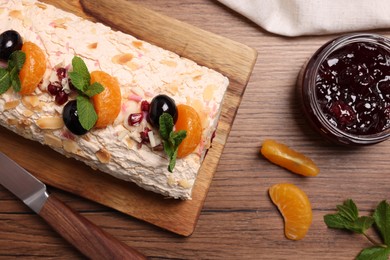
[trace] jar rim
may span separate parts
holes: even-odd
[[[320,107],[315,89],[316,85],[316,77],[322,63],[336,50],[349,44],[358,42],[371,43],[381,46],[386,49],[388,49],[390,54],[390,39],[384,36],[378,34],[366,33],[353,33],[351,34],[343,35],[326,43],[314,53],[313,58],[307,63],[303,84],[309,84],[305,87],[308,91],[309,101],[312,111],[324,127],[334,135],[338,137],[341,142],[359,144],[366,144],[377,143],[385,140],[390,137],[390,128],[384,130],[374,134],[358,135],[349,133],[338,128],[329,121]]]

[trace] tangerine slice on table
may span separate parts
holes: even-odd
[[[113,124],[119,113],[121,108],[121,93],[120,86],[118,80],[107,73],[102,71],[94,71],[90,73],[91,79],[90,84],[97,82],[104,86],[104,91],[92,97],[92,101],[96,112],[98,117],[95,127],[102,128],[107,126]]]
[[[305,237],[307,233],[312,222],[312,210],[310,202],[305,192],[293,184],[287,183],[282,183],[280,184],[276,184],[269,188],[269,194],[272,201],[278,208],[283,217],[284,221],[284,229],[285,235],[288,239],[295,240],[299,240]]]
[[[201,141],[202,133],[202,126],[200,118],[198,114],[194,108],[190,106],[182,104],[178,104],[177,109],[178,117],[175,126],[176,131],[183,130],[187,131],[186,139],[185,137],[178,148],[178,152],[177,154],[178,158],[182,158],[192,153],[196,148]]]
[[[305,176],[315,176],[319,174],[319,169],[316,165],[311,159],[283,144],[277,142],[273,140],[265,140],[263,143],[260,151],[262,155],[270,161],[295,173]]]
[[[41,81],[43,77],[46,70],[46,59],[45,54],[41,48],[37,45],[31,42],[25,42],[22,46],[21,50],[25,53],[26,57],[25,63],[24,63],[22,68],[19,73],[20,83],[21,81],[21,89],[19,93],[22,95],[27,95],[33,93],[36,88]]]

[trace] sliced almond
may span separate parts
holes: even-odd
[[[176,95],[177,94],[179,89],[178,84],[174,83],[167,83],[169,84],[165,84],[163,87],[166,91],[173,95]]]
[[[98,45],[98,44],[99,43],[95,42],[93,43],[92,43],[86,46],[90,49],[96,49]]]
[[[16,19],[23,20],[23,16],[21,11],[19,10],[12,10],[9,12],[9,16]]]
[[[131,61],[130,61],[126,63],[126,66],[131,70],[137,70],[139,67],[139,65]]]
[[[168,176],[167,181],[167,182],[169,186],[174,187],[176,184],[176,182],[173,176],[172,175]]]
[[[45,144],[53,147],[60,148],[62,147],[62,140],[59,138],[51,134],[45,134],[44,137],[44,142]]]
[[[111,158],[111,154],[105,149],[103,148],[96,152],[96,156],[100,162],[105,164],[109,163],[109,162]]]
[[[67,28],[66,23],[72,19],[69,18],[60,18],[52,21],[52,25],[56,28],[68,29]]]
[[[27,17],[26,16],[23,20],[23,24],[25,27],[29,27],[33,25],[31,24],[33,24],[31,19]]]
[[[190,188],[192,185],[187,181],[189,180],[183,179],[178,181],[178,185],[186,189]]]
[[[34,114],[34,112],[28,109],[25,109],[22,113],[25,117],[29,118],[30,117]]]
[[[18,124],[18,120],[16,119],[7,119],[8,126],[9,125],[17,125]]]
[[[42,129],[58,129],[63,128],[64,124],[62,117],[41,117],[43,118],[39,118],[36,122],[37,126]]]
[[[35,3],[36,6],[44,10],[47,8],[47,5],[46,5],[42,3],[36,2],[38,3]]]
[[[175,61],[167,60],[161,60],[160,63],[169,67],[177,67],[177,63]]]
[[[78,144],[74,141],[69,139],[65,140],[63,140],[63,147],[66,152],[70,153],[77,154],[80,149]]]
[[[215,86],[210,84],[211,85],[206,86],[205,90],[204,88],[203,97],[204,101],[206,101],[207,102],[212,100],[214,94],[215,88]]]
[[[12,109],[16,107],[20,104],[20,101],[18,100],[11,100],[13,101],[9,101],[4,104],[4,110]]]
[[[33,110],[38,107],[40,106],[40,102],[38,96],[23,96],[22,101],[23,105],[24,105],[28,108]]]
[[[141,49],[143,46],[143,42],[139,41],[133,41],[132,44],[133,46],[139,49]]]
[[[202,75],[197,75],[193,77],[193,81],[199,81],[202,77]]]
[[[133,55],[129,53],[123,53],[125,54],[120,54],[116,55],[112,58],[112,62],[116,64],[124,65],[131,61],[133,59]]]
[[[26,6],[30,6],[34,4],[30,1],[26,0],[22,0],[22,5]]]

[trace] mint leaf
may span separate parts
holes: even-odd
[[[72,71],[70,72],[69,73],[69,77],[72,83],[75,87],[77,89],[82,92],[86,89],[89,84],[89,83],[82,75],[77,72],[73,71]]]
[[[379,203],[373,215],[374,219],[375,219],[375,223],[379,231],[384,242],[387,246],[390,246],[390,205],[384,200]]]
[[[359,217],[358,210],[355,203],[351,200],[347,200],[341,205],[337,205],[338,213],[334,214],[329,214],[324,216],[324,222],[329,228],[344,229],[358,233],[363,234],[367,229],[371,227],[375,220],[371,217],[365,217],[367,216]]]
[[[26,54],[23,52],[19,50],[17,51],[15,51],[10,55],[8,63],[9,65],[9,67],[14,67],[19,71],[21,70],[25,62],[26,58]]]
[[[72,60],[72,63],[73,71],[76,72],[89,84],[90,80],[90,74],[87,67],[85,63],[80,57],[76,56],[74,56]],[[72,82],[74,85],[73,81]]]
[[[159,132],[163,140],[168,140],[171,132],[173,131],[173,128],[174,124],[173,119],[171,115],[167,113],[163,113],[159,118]]]
[[[373,247],[367,248],[361,251],[359,255],[358,255],[356,259],[359,260],[387,260],[390,254],[390,248],[375,246],[377,247]]]
[[[165,140],[161,141],[163,142],[163,147],[165,152],[170,159],[173,155],[175,151],[174,152],[174,148],[169,141]]]
[[[84,129],[89,130],[94,126],[98,118],[93,105],[89,98],[83,95],[78,95],[77,98],[77,109],[80,123]]]
[[[168,167],[168,171],[172,172],[175,166],[176,162],[178,147],[182,141],[186,136],[186,131],[182,130],[177,132],[173,131],[174,124],[173,119],[171,115],[167,113],[163,113],[159,118],[159,126],[160,124],[159,131],[160,135],[163,141],[163,145],[165,153],[166,153],[170,160]]]
[[[21,84],[20,80],[18,76],[14,76],[13,78],[12,74],[10,74],[11,76],[10,75],[11,79],[11,85],[13,88],[15,92],[19,92],[21,89]]]
[[[21,88],[21,84],[19,76],[19,73],[22,68],[24,63],[26,59],[26,56],[24,52],[20,51],[14,51],[10,56],[8,63],[7,71],[9,72],[10,84],[13,88],[15,92],[19,92]]]
[[[177,153],[178,149],[175,149],[174,153],[173,153],[171,157],[170,155],[170,162],[168,166],[168,170],[169,172],[173,172],[173,170],[176,164]]]
[[[168,169],[171,173],[172,172],[175,166],[177,157],[178,147],[182,141],[186,136],[186,130],[182,130],[177,132],[171,131],[169,135],[169,139],[167,140],[163,140],[163,144],[164,150],[170,159]]]
[[[6,69],[0,68],[0,94],[2,94],[6,92],[10,87],[11,86],[11,82],[9,73]]]
[[[26,57],[25,53],[19,50],[18,51],[14,51],[10,56],[8,60],[7,68],[0,68],[0,94],[4,93],[12,86],[15,92],[19,92],[21,88],[21,84],[19,76],[19,73],[22,68],[24,63],[25,63]]]
[[[170,141],[173,145],[174,146],[179,146],[180,144],[186,136],[186,131],[184,130],[179,130],[181,131],[174,132],[172,131],[170,135]]]
[[[94,83],[85,89],[84,94],[88,96],[89,97],[91,97],[104,91],[104,87],[100,83],[96,82]]]

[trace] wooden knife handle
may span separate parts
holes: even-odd
[[[85,218],[67,206],[58,199],[51,195],[50,195],[46,202],[39,213],[40,216],[47,221],[50,226],[82,253],[91,259],[146,259],[146,257],[134,249],[121,242],[101,229]]]

